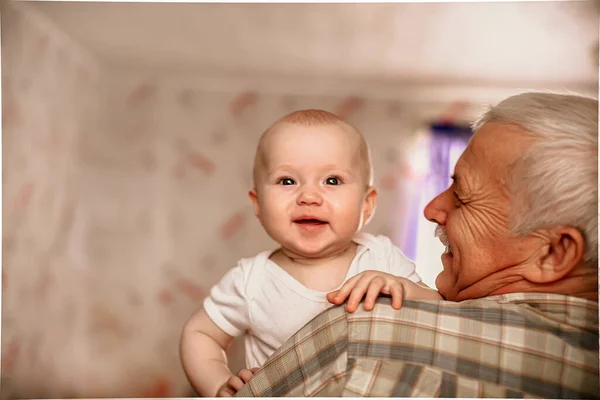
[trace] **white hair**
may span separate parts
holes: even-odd
[[[519,125],[534,137],[534,143],[512,167],[509,191],[513,197],[513,212],[510,216],[510,228],[515,234],[526,235],[539,228],[560,225],[572,226],[581,232],[585,240],[584,263],[598,266],[598,101],[580,96],[548,93],[522,93],[508,98],[488,110],[473,126],[473,131],[477,131],[486,123],[499,122]]]

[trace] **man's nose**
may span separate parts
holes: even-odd
[[[447,221],[448,209],[445,204],[447,195],[447,191],[444,191],[429,202],[426,206],[424,210],[424,215],[426,219],[432,222],[436,223],[440,225],[445,225]]]

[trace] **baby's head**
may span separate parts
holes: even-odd
[[[304,110],[291,113],[279,119],[264,132],[259,141],[256,153],[253,172],[253,188],[250,193],[257,217],[269,235],[284,247],[290,249],[301,255],[319,257],[324,256],[351,242],[353,236],[372,216],[376,202],[376,192],[372,185],[372,171],[369,147],[360,131],[334,114],[320,110]]]
[[[256,191],[257,185],[264,173],[268,164],[269,152],[279,150],[276,148],[269,147],[269,140],[275,135],[293,126],[310,128],[317,130],[321,127],[327,126],[332,127],[337,127],[340,133],[344,133],[345,138],[353,143],[351,156],[356,162],[358,167],[366,189],[373,184],[373,178],[372,165],[369,146],[359,130],[333,113],[323,110],[311,109],[309,110],[299,110],[286,115],[275,122],[263,133],[259,141],[256,152],[253,169],[253,187]]]

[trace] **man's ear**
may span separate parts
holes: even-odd
[[[575,228],[568,226],[558,226],[544,231],[543,235],[545,242],[543,248],[536,262],[534,267],[528,268],[524,275],[527,280],[537,283],[549,283],[557,281],[561,279],[569,273],[583,261],[583,256],[585,248],[585,241],[580,231]]]
[[[260,207],[258,197],[255,189],[251,189],[248,193],[252,203],[254,212],[255,215],[258,220],[261,221],[260,212]]]
[[[362,213],[363,226],[367,224],[373,216],[376,209],[377,201],[377,190],[373,187],[369,187],[366,194]]]

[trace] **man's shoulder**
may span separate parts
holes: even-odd
[[[401,310],[396,310],[391,307],[391,298],[382,297],[377,300],[377,305],[372,312],[367,312],[361,307],[354,313],[348,315],[348,321],[359,320],[393,320],[397,324],[404,323],[433,328],[444,326],[453,326],[461,321],[471,322],[457,329],[467,330],[473,328],[477,330],[476,324],[486,324],[492,327],[512,326],[526,329],[535,327],[546,326],[563,329],[578,329],[583,331],[598,332],[598,304],[592,301],[566,295],[538,293],[512,293],[503,295],[489,296],[477,299],[466,300],[461,302],[426,300],[428,301],[404,300]],[[443,320],[447,325],[440,324]]]
[[[598,384],[598,332],[582,321],[583,314],[576,318],[572,316],[589,307],[585,300],[578,300],[563,296],[516,296],[504,295],[460,302],[438,301],[405,301],[400,310],[393,310],[389,298],[380,298],[371,313],[361,309],[347,316],[348,344],[348,359],[360,364],[365,360],[377,360],[379,367],[399,368],[406,373],[407,382],[417,375],[455,380],[458,375],[465,383],[476,382],[494,393],[493,383],[507,390],[501,397],[522,392],[540,397],[553,398],[559,393],[569,393],[568,398],[578,398],[597,393],[581,391],[582,387],[593,387]],[[569,368],[569,379],[561,375],[562,368]],[[545,368],[530,368],[544,362]],[[418,387],[411,384],[405,390],[412,390]]]
[[[284,395],[303,396],[315,395],[360,397],[364,396],[489,397],[597,398],[598,376],[598,332],[583,331],[553,318],[552,313],[561,313],[553,305],[562,303],[567,310],[588,305],[585,301],[557,296],[526,296],[504,295],[462,302],[434,301],[405,301],[401,310],[393,310],[389,298],[379,298],[373,311],[366,311],[361,307],[353,313],[348,313],[343,306],[335,306],[318,315],[282,346],[237,396],[280,396]],[[542,362],[543,368],[534,367]]]

